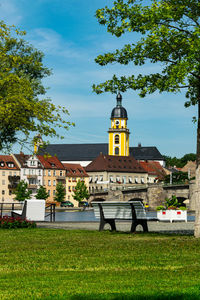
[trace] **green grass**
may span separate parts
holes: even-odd
[[[183,236],[151,234],[135,234],[87,231],[71,231],[48,229],[17,229],[13,230],[0,230],[0,299],[98,299],[196,299],[200,299],[200,240],[190,236]]]

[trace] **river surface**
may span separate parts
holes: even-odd
[[[55,219],[55,221],[60,222],[99,222],[99,219],[96,219],[93,210],[88,210],[90,211],[85,210],[87,211],[68,211],[56,212]],[[195,219],[194,214],[188,213],[187,218],[188,221],[193,221],[193,223]],[[155,212],[147,212],[147,217],[152,217],[156,218],[157,213]],[[46,218],[46,221],[50,220],[48,219],[50,218]]]

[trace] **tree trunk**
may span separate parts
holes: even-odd
[[[196,238],[200,238],[200,90],[199,88],[198,103],[198,112],[197,131],[197,149],[196,168],[196,189],[195,206],[195,220],[194,231],[194,235]]]

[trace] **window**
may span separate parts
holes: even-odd
[[[103,175],[100,175],[99,181],[103,181]]]
[[[115,144],[119,144],[119,135],[117,135],[119,134],[115,135]]]
[[[35,166],[35,163],[37,163],[33,160],[31,160],[30,164],[31,166]]]
[[[2,176],[5,176],[5,171],[2,171]]]
[[[92,183],[92,179],[94,178],[90,177],[89,178],[89,183]]]
[[[12,195],[12,191],[10,189],[9,191],[9,195]]]
[[[68,188],[69,192],[71,192],[71,187],[69,185]]]
[[[60,172],[60,176],[63,176],[63,172],[61,170]]]
[[[68,196],[68,200],[70,200],[70,196]]]
[[[50,197],[50,190],[48,190],[48,194]]]
[[[95,178],[94,182],[97,183],[98,179],[98,176],[95,176]]]
[[[5,167],[3,166],[5,165],[3,161],[1,161],[0,164],[1,167]]]
[[[44,170],[44,175],[46,175],[46,170]]]
[[[53,176],[56,176],[56,170],[53,170]]]
[[[10,177],[12,174],[12,172],[10,170],[9,173]]]
[[[2,185],[5,185],[5,180],[2,180]]]
[[[53,186],[56,186],[56,180],[53,180]]]
[[[41,170],[39,168],[38,173],[39,177],[41,174]]]
[[[45,185],[45,180],[43,180],[43,184]]]
[[[23,169],[23,175],[26,175],[26,169]]]
[[[144,184],[144,177],[141,177],[141,183]]]
[[[2,190],[2,195],[5,195],[5,190]]]
[[[122,179],[122,181],[125,185],[126,183],[126,176],[123,176]]]
[[[48,180],[48,186],[51,186],[51,180]]]
[[[7,162],[7,166],[11,168],[15,167],[14,166],[14,163],[12,162]]]
[[[116,176],[116,181],[117,183],[121,183],[120,178],[119,176]]]
[[[16,172],[14,172],[14,176],[16,176]]]
[[[138,184],[138,177],[135,177],[135,183]]]
[[[130,182],[128,183],[133,183],[132,177],[129,177],[128,181]]]
[[[115,155],[119,155],[119,147],[115,147]]]
[[[53,196],[55,196],[56,191],[54,189],[53,192]]]
[[[110,176],[109,179],[110,183],[113,183],[113,176]]]
[[[48,176],[51,176],[51,170],[48,170]]]

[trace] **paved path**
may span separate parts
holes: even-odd
[[[167,222],[148,222],[149,233],[150,232],[171,233],[187,234],[192,235],[193,235],[194,231],[194,222],[187,222],[189,223],[181,222],[175,222],[171,223]],[[48,222],[37,222],[38,227],[47,228],[52,228],[70,230],[80,229],[83,230],[98,230],[99,226],[99,222],[56,222],[52,223]],[[118,231],[124,231],[126,232],[130,230],[130,222],[116,222],[116,226]],[[142,230],[141,226],[137,226],[137,231],[141,231]],[[110,229],[109,225],[105,225],[105,229]]]

